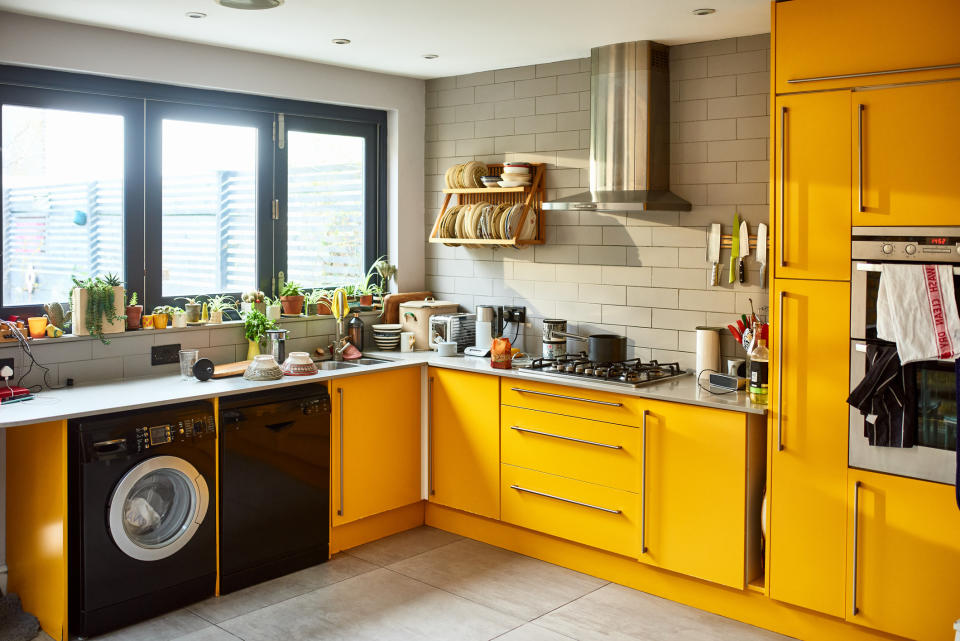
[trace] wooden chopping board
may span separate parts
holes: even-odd
[[[225,364],[215,366],[212,378],[216,379],[221,378],[243,375],[247,367],[252,361],[247,360],[243,361]]]
[[[423,300],[434,296],[431,291],[422,291],[421,292],[401,293],[389,294],[385,296],[383,301],[384,313],[382,323],[387,324],[395,324],[400,322],[399,317],[399,305],[406,302]]]

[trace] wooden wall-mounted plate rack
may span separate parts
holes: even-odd
[[[530,186],[506,188],[469,188],[443,189],[445,197],[429,238],[430,243],[441,243],[453,246],[503,246],[520,247],[544,243],[545,234],[542,205],[544,199],[546,166],[542,163],[530,163],[533,174]],[[537,215],[537,233],[534,239],[521,239],[516,236],[506,239],[484,239],[446,238],[438,236],[440,222],[450,206],[453,194],[457,196],[456,206],[486,201],[493,204],[510,203],[521,203],[525,204],[515,227],[517,234],[523,227],[528,215]],[[503,175],[503,164],[487,164],[487,175]]]

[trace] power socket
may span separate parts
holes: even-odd
[[[519,324],[525,323],[526,318],[525,307],[521,306],[501,306],[499,309],[501,319],[503,324],[509,323],[511,322]]]
[[[179,352],[181,348],[180,344],[168,344],[166,345],[156,345],[151,347],[151,365],[154,366],[179,363]]]

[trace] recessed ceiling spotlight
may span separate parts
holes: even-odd
[[[439,54],[424,54],[422,57],[427,60],[433,60],[439,58]]]
[[[693,9],[692,13],[697,16],[709,15],[715,13],[717,9],[711,8],[702,8],[698,9]]]
[[[190,11],[185,14],[186,17],[193,19],[202,19],[208,16],[206,13],[194,11]]]
[[[339,45],[346,45],[351,43],[351,40],[346,38],[335,38],[330,41],[334,44]]]
[[[260,10],[276,8],[282,4],[284,0],[214,0],[219,4],[225,7],[229,8],[245,10]]]

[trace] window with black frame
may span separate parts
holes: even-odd
[[[327,288],[358,283],[386,248],[385,181],[385,113],[380,111],[0,66],[0,128],[3,261],[0,288],[3,316],[38,314],[44,303],[67,301],[73,278],[117,274],[147,307],[182,304],[182,299],[224,294],[238,298],[245,290],[258,289],[276,297],[281,282],[293,280],[306,288]]]

